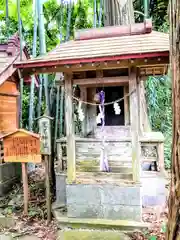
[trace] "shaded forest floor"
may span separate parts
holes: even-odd
[[[29,213],[28,217],[23,217],[23,192],[21,184],[17,184],[8,196],[4,198],[0,199],[0,217],[5,216],[7,220],[9,217],[15,219],[13,222],[6,224],[0,224],[0,232],[6,234],[11,233],[15,238],[20,236],[27,235],[33,235],[38,237],[44,240],[53,240],[57,239],[57,231],[60,230],[54,219],[51,224],[47,225],[46,218],[45,192],[44,177],[44,169],[39,168],[29,176],[29,186],[30,192]],[[143,218],[144,222],[150,223],[151,228],[144,232],[135,232],[129,236],[133,240],[164,240],[165,236],[167,216],[167,208],[158,207],[160,208],[155,208],[143,209]]]

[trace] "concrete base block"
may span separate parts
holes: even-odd
[[[107,185],[95,185],[87,184],[89,185],[81,184],[75,184],[71,185],[67,185],[66,193],[67,193],[67,217],[84,218],[99,218],[117,220],[115,219],[128,220],[141,221],[142,210],[141,207],[141,195],[140,186],[130,186],[130,187]]]
[[[60,204],[61,205],[66,204],[66,174],[62,173],[56,173],[56,203]]]
[[[160,178],[156,177],[158,178],[142,178],[142,203],[143,207],[156,206],[164,206],[166,203],[168,196],[168,191],[165,186],[167,182],[164,178]],[[152,184],[149,184],[150,183]]]

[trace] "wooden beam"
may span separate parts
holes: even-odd
[[[73,79],[73,84],[75,84],[81,86],[81,85],[86,86],[93,86],[91,85],[96,86],[101,85],[105,86],[112,85],[110,86],[123,85],[127,85],[129,81],[128,76],[119,76],[117,77],[111,77],[93,78],[77,79]]]
[[[131,93],[130,96],[130,118],[131,126],[132,146],[132,156],[133,176],[133,181],[138,182],[140,181],[140,164],[141,148],[139,134],[139,121],[138,112],[139,114],[138,107],[138,99],[137,84],[136,73],[136,69],[130,69],[129,74],[129,92]]]
[[[82,135],[85,137],[87,134],[87,106],[86,104],[82,104],[82,109],[85,117],[82,123]],[[87,100],[87,88],[85,87],[80,87],[80,96],[81,100],[86,102]]]
[[[129,86],[124,86],[124,117],[125,121],[124,119],[125,123],[125,126],[129,125],[130,123],[129,107],[129,96],[127,96],[129,92]]]
[[[74,114],[72,98],[72,93],[73,95],[72,88],[72,74],[65,74],[64,79],[65,77],[65,121],[66,127],[67,147],[67,179],[69,184],[72,184],[76,179],[76,169],[75,150],[75,143],[74,124]]]
[[[51,66],[32,67],[28,68],[21,69],[21,72],[23,77],[29,75],[43,73],[47,73],[64,72],[68,73],[72,72],[93,70],[110,69],[116,69],[132,67],[147,67],[152,66],[150,67],[161,66],[167,66],[169,62],[169,56],[161,56],[158,61],[157,57],[153,57],[145,59],[144,58],[140,59],[126,59],[103,62],[80,63],[76,63],[69,65],[60,65],[58,62]]]

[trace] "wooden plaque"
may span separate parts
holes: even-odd
[[[51,155],[51,119],[48,117],[44,116],[40,118],[39,119],[39,126],[40,142],[40,150],[41,154],[47,155]]]
[[[4,150],[4,161],[7,162],[12,162],[31,163],[39,163],[41,162],[40,145],[40,139],[38,134],[35,134],[22,129],[19,129],[13,133],[5,135],[3,138]]]

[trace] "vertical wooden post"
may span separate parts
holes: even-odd
[[[75,145],[74,126],[74,113],[73,108],[72,89],[72,74],[65,74],[65,116],[66,128],[67,148],[67,175],[68,183],[70,184],[76,181],[76,168],[75,149]]]
[[[140,163],[141,147],[139,137],[139,120],[138,113],[139,115],[138,106],[138,99],[137,84],[136,73],[135,69],[130,69],[129,74],[129,92],[131,93],[130,96],[130,119],[131,127],[132,147],[132,156],[133,176],[133,181],[138,182],[140,181]]]
[[[159,165],[159,169],[161,173],[162,173],[166,172],[163,170],[165,170],[164,165],[164,143],[158,143],[157,148],[158,159]]]
[[[60,134],[59,134],[61,138],[63,135],[64,126],[63,128],[64,125],[63,122],[64,108],[64,87],[62,84],[61,88],[61,92],[60,105]]]
[[[28,178],[27,167],[27,163],[23,163],[21,164],[22,168],[22,178],[23,184],[24,200],[24,215],[28,215],[28,201],[29,197],[28,194],[29,196],[28,187]]]
[[[45,160],[45,168],[46,184],[46,199],[47,215],[47,222],[50,223],[51,219],[51,198],[50,183],[49,165],[49,156],[47,155],[44,156]]]
[[[87,115],[86,111],[87,113],[87,108],[86,104],[83,104],[82,107],[85,117],[82,123],[82,135],[85,137],[87,134]],[[87,88],[85,87],[81,87],[80,90],[80,96],[81,100],[86,101],[87,101]]]
[[[129,108],[129,96],[127,96],[129,92],[129,86],[124,86],[124,120],[125,126],[129,125],[130,123]]]
[[[139,133],[142,135],[144,131],[144,124],[143,122],[145,121],[143,111],[143,105],[141,96],[142,96],[141,88],[141,84],[139,81],[137,84],[138,100],[138,107],[139,113],[138,111],[139,117]]]
[[[151,130],[150,122],[149,121],[147,111],[147,107],[145,94],[144,85],[144,81],[142,80],[140,80],[138,84],[139,103],[139,108],[140,120],[139,125],[141,133],[142,132],[150,132]]]

